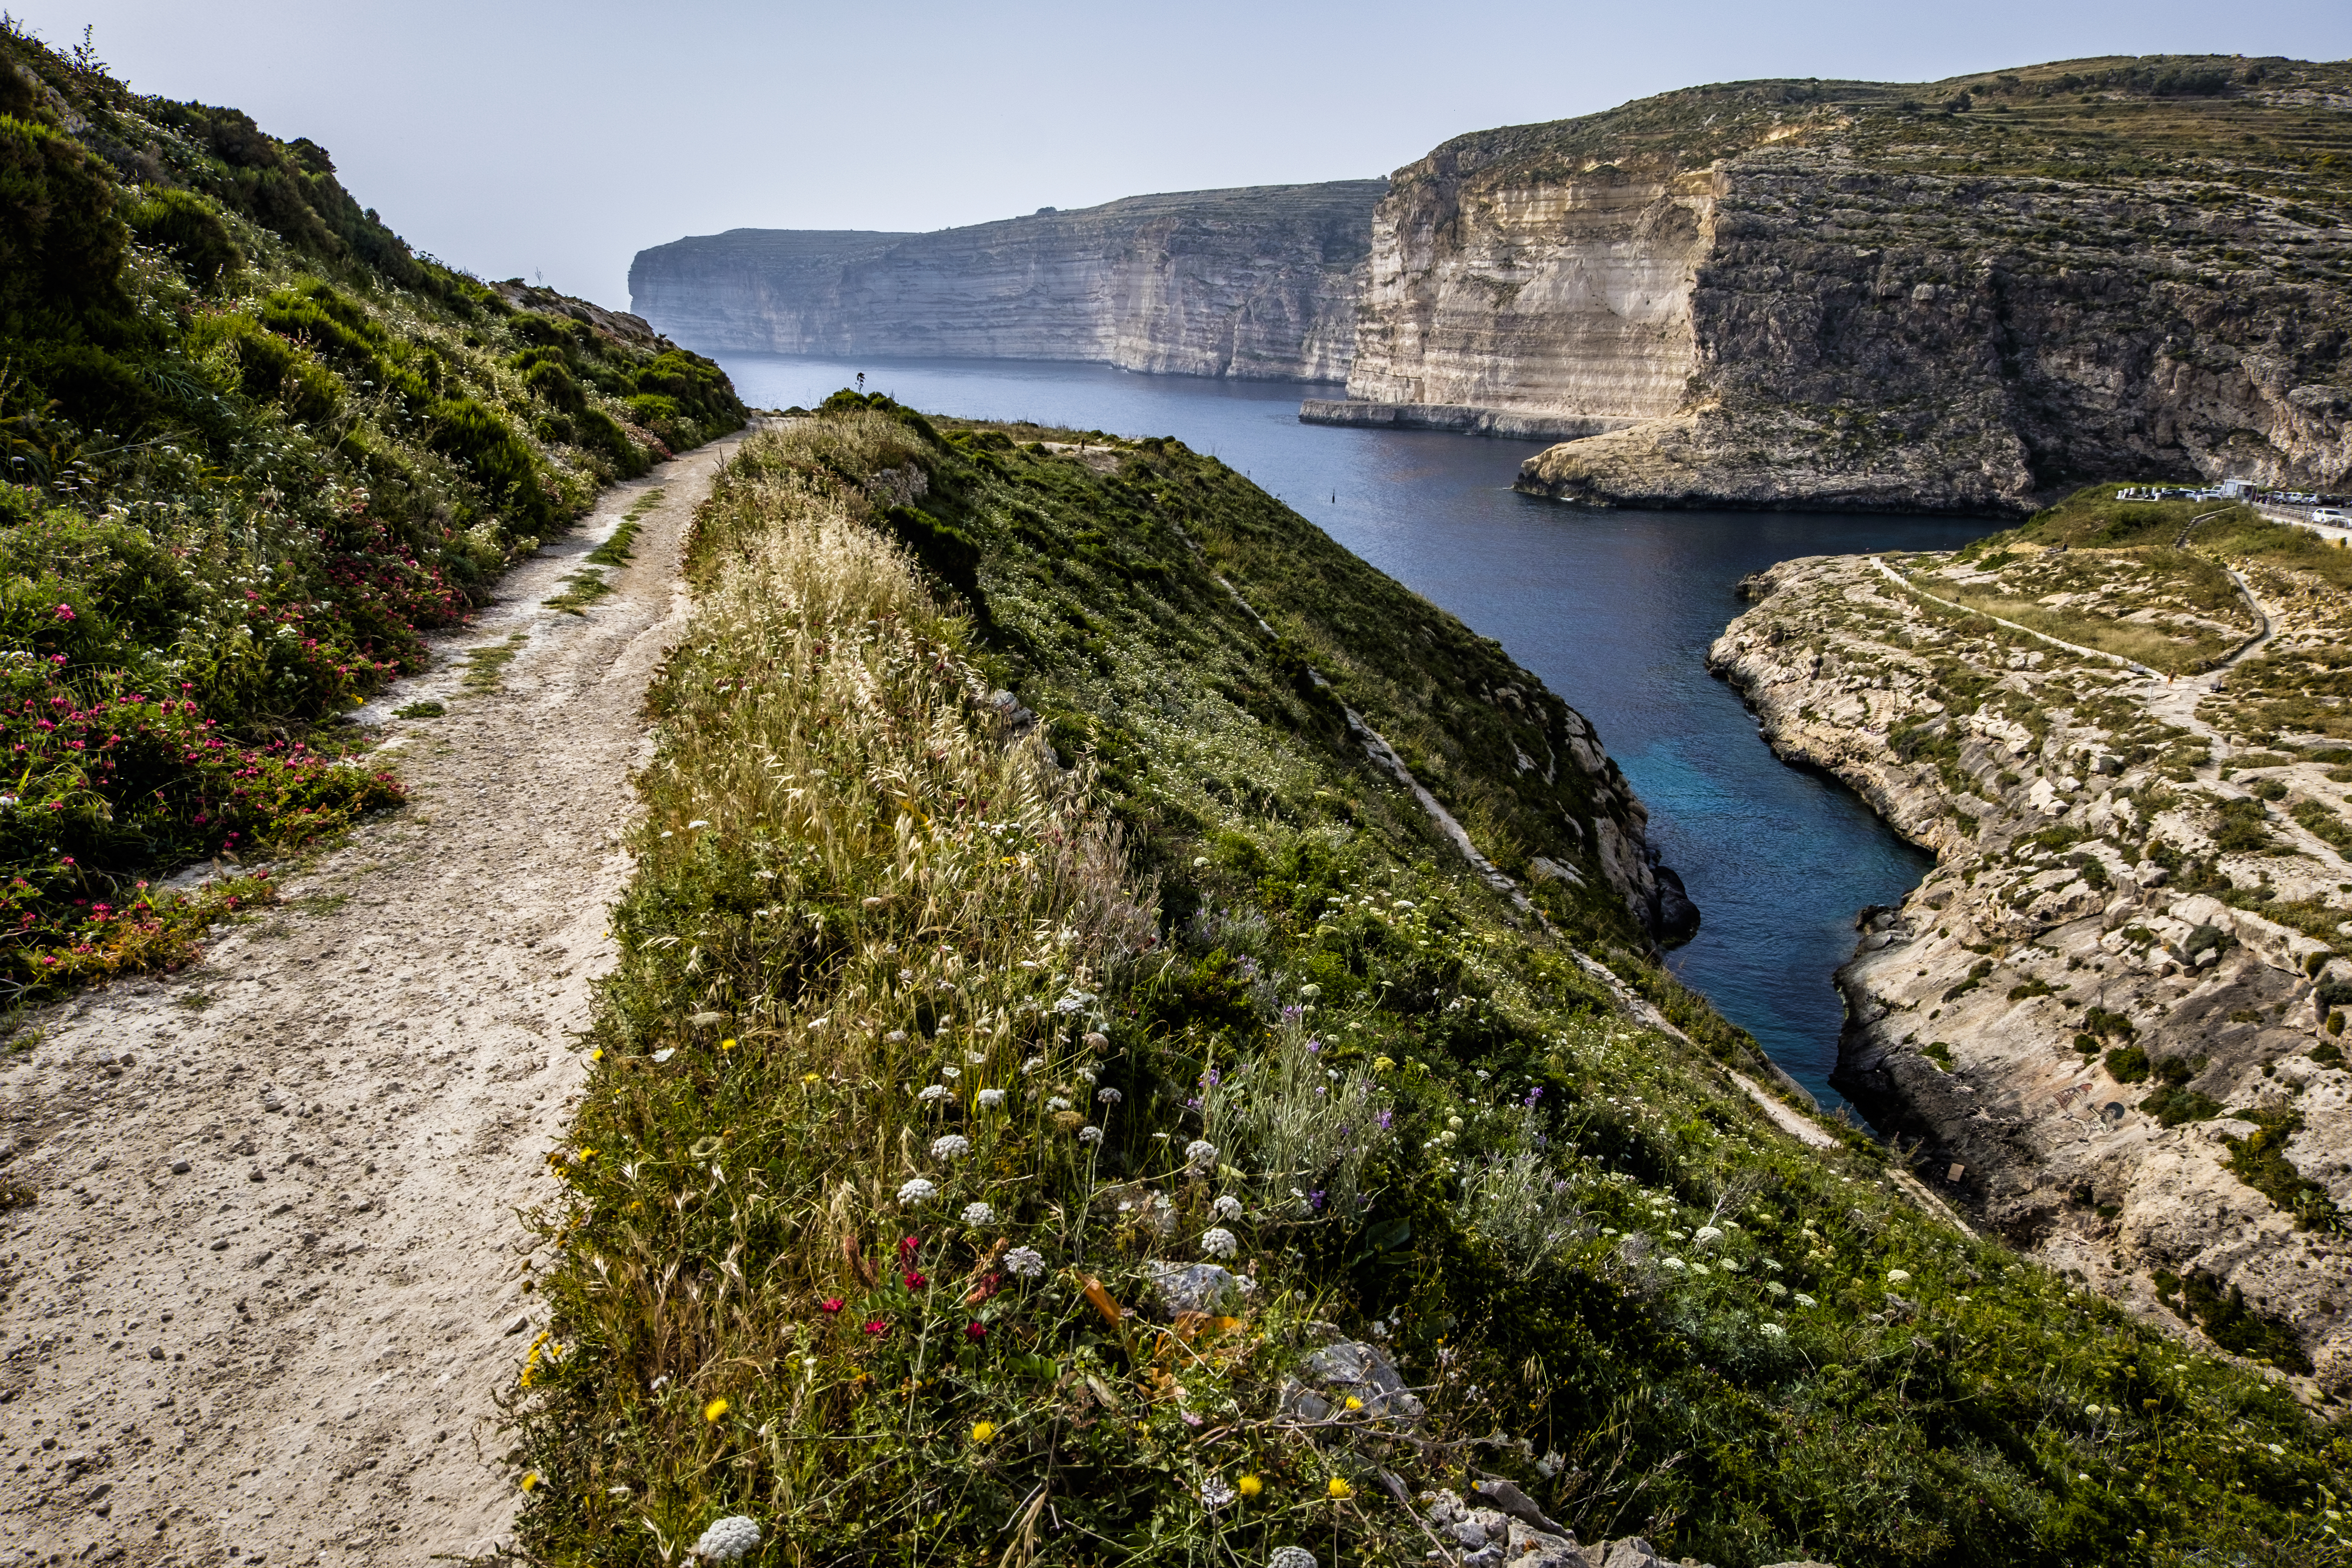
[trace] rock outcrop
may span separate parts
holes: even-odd
[[[630,271],[634,310],[677,340],[701,350],[1060,360],[1107,363],[1135,371],[1259,379],[1342,380],[1353,351],[1356,286],[1370,247],[1370,213],[1387,185],[1372,180],[1136,196],[1094,207],[920,234],[742,229],[680,240],[639,253]]]
[[[1837,976],[1849,1013],[1835,1081],[1910,1153],[1920,1175],[2021,1248],[2189,1334],[2352,1394],[2352,1256],[2343,1235],[2352,1203],[2352,1080],[2340,1047],[2352,984],[2352,826],[2341,816],[2352,717],[2325,693],[2347,631],[2336,552],[2239,561],[2277,636],[2222,672],[2168,679],[2055,641],[1937,605],[2046,586],[2049,572],[2073,573],[2073,610],[2106,595],[2108,616],[2080,615],[2084,637],[2172,616],[2186,638],[2195,628],[2165,589],[2196,578],[2187,553],[2170,575],[2151,552],[2095,556],[2009,543],[1977,559],[1821,557],[1781,563],[1747,585],[1759,604],[1715,643],[1708,664],[1746,697],[1777,753],[1835,773],[1939,860],[1901,908],[1864,910],[1859,952]],[[2206,608],[2211,645],[2225,647],[2261,618]]]
[[[1614,425],[1531,458],[1519,488],[1584,503],[2021,511],[2087,478],[2224,476],[2329,488],[2352,468],[2351,242],[2341,216],[2352,168],[2332,149],[2352,124],[2352,65],[2212,59],[2071,62],[1923,86],[1771,81],[1689,89],[1583,119],[1466,135],[1398,173],[1375,215],[1349,400],[1473,415]]]

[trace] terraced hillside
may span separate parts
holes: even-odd
[[[2352,1394],[2352,1087],[2342,1049],[2352,963],[2352,553],[2232,505],[2118,502],[2110,485],[1954,555],[1783,563],[1752,584],[1759,606],[1732,624],[1709,658],[1758,710],[1777,751],[1837,772],[1939,861],[1900,909],[1866,911],[1862,951],[1839,976],[1849,1007],[1837,1082],[1908,1140],[1919,1172],[2027,1250],[2179,1331],[2288,1370],[2321,1398]]]

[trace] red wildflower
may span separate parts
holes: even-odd
[[[969,1323],[965,1331],[966,1339],[976,1344],[985,1339],[987,1331],[982,1324],[975,1321]]]
[[[838,1314],[845,1305],[842,1298],[829,1298],[821,1302],[821,1310],[828,1315]]]
[[[878,1320],[866,1321],[862,1328],[867,1335],[879,1335],[887,1331],[887,1323]]]
[[[919,1248],[920,1244],[918,1237],[909,1236],[903,1238],[898,1245],[898,1250],[902,1258],[911,1258]]]
[[[915,1270],[908,1270],[904,1273],[903,1278],[906,1288],[912,1290],[923,1288],[927,1282],[926,1277]]]

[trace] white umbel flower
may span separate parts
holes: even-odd
[[[1122,1092],[1115,1088],[1107,1087],[1097,1090],[1096,1098],[1103,1104],[1116,1106],[1123,1098]]]
[[[1233,1233],[1221,1227],[1213,1227],[1203,1232],[1202,1238],[1202,1250],[1210,1257],[1219,1258],[1230,1258],[1238,1251],[1238,1242]]]
[[[1712,1226],[1706,1226],[1700,1228],[1693,1235],[1692,1239],[1698,1244],[1709,1244],[1720,1239],[1724,1233],[1721,1229]]]
[[[915,1204],[929,1201],[937,1195],[938,1188],[932,1182],[919,1177],[908,1180],[898,1191],[898,1200],[903,1204]]]
[[[693,1557],[709,1563],[731,1563],[739,1561],[759,1547],[762,1539],[761,1529],[755,1521],[746,1516],[730,1516],[715,1521],[703,1533],[693,1548]]]
[[[1006,1091],[1001,1089],[985,1089],[979,1091],[976,1097],[978,1105],[983,1109],[999,1109],[1004,1104],[1006,1098]]]
[[[1090,1125],[1079,1129],[1078,1136],[1081,1142],[1091,1145],[1097,1144],[1103,1140],[1104,1132],[1100,1127]]]
[[[1042,1274],[1045,1268],[1045,1258],[1034,1248],[1021,1247],[1013,1248],[1004,1255],[1003,1261],[1005,1269],[1019,1278],[1033,1279]]]
[[[961,1214],[962,1222],[968,1226],[986,1226],[993,1224],[995,1217],[992,1205],[984,1202],[975,1202],[966,1205]]]
[[[1212,1204],[1212,1213],[1219,1221],[1231,1222],[1239,1220],[1244,1212],[1243,1204],[1238,1198],[1231,1194],[1222,1194]]]
[[[959,1159],[969,1153],[971,1146],[969,1139],[960,1134],[945,1134],[934,1140],[929,1148],[932,1158],[944,1162]]]
[[[952,1091],[945,1085],[934,1084],[927,1087],[919,1093],[918,1100],[922,1102],[934,1102],[947,1100],[950,1096]]]
[[[1184,1151],[1187,1165],[1196,1171],[1205,1173],[1213,1169],[1219,1152],[1216,1146],[1204,1140],[1195,1140],[1189,1143]]]

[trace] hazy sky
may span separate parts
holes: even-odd
[[[611,305],[625,305],[628,260],[646,245],[739,226],[929,229],[1147,192],[1381,175],[1465,130],[1582,114],[1665,89],[1784,75],[1919,81],[2004,66],[2111,54],[2216,52],[2336,59],[2352,54],[2352,3],[2330,0],[2020,0],[1655,4],[1282,4],[1078,5],[772,4],[407,0],[401,5],[310,0],[8,0],[18,16],[59,47],[93,24],[98,54],[141,91],[241,107],[280,138],[307,135],[329,148],[348,187],[419,248],[487,277],[527,276]]]

